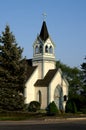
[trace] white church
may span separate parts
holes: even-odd
[[[28,77],[27,81],[25,85],[25,103],[28,104],[32,101],[36,101],[40,102],[41,106],[41,109],[46,109],[46,108],[50,102],[54,101],[56,104],[59,110],[65,110],[65,106],[68,98],[68,83],[67,81],[63,76],[62,72],[60,68],[56,68],[56,62],[54,48],[55,50],[55,45],[50,36],[48,32],[47,26],[45,21],[43,21],[40,33],[37,37],[33,44],[33,58],[29,60],[27,60],[28,64],[28,70],[27,77]]]

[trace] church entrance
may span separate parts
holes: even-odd
[[[58,109],[61,110],[63,109],[62,100],[63,98],[62,89],[60,85],[58,85],[55,90],[54,93],[54,101]]]

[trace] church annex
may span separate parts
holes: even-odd
[[[46,108],[50,102],[54,101],[59,109],[61,110],[65,110],[65,107],[68,95],[68,83],[66,79],[63,76],[62,72],[60,68],[57,69],[56,66],[56,62],[54,50],[55,49],[55,45],[50,36],[48,32],[47,26],[45,21],[43,21],[42,26],[40,33],[37,37],[33,45],[33,58],[29,60],[27,60],[28,64],[28,70],[27,74],[28,78],[26,83],[25,86],[25,103],[28,104],[32,101],[36,101],[40,102],[41,106],[41,109],[46,109]]]

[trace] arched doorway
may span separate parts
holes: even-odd
[[[62,89],[60,85],[59,85],[55,88],[54,95],[54,101],[56,105],[59,110],[63,110],[63,105],[62,104],[63,98]]]

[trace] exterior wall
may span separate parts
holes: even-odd
[[[34,63],[33,61],[33,66],[38,66],[38,79],[42,79],[42,77],[43,65],[42,61],[35,61]]]
[[[45,109],[47,106],[47,87],[35,87],[35,93],[36,101],[39,101],[38,97],[38,93],[40,90],[41,94],[41,109]]]
[[[68,83],[67,85],[65,80],[63,80],[63,96],[66,95],[67,96],[67,100],[68,100]],[[63,109],[65,110],[66,103],[67,101],[63,101]]]
[[[38,66],[38,73],[39,71],[38,76],[39,79],[43,79],[47,72],[51,69],[55,69],[55,61],[41,60],[43,61],[35,61],[33,62],[33,66]]]
[[[68,86],[66,85],[68,85],[65,81],[63,78],[62,80],[61,73],[58,71],[54,78],[53,79],[50,85],[49,86],[49,103],[53,101],[54,101],[54,97],[55,87],[56,89],[57,85],[60,85],[62,89],[63,95],[63,104],[62,102],[63,106],[64,111],[65,109],[66,101],[64,101],[64,95],[68,96]]]
[[[43,78],[45,76],[47,72],[51,69],[55,69],[55,62],[51,61],[44,61],[43,66]]]
[[[34,100],[35,100],[35,92],[34,83],[37,81],[38,77],[38,68],[36,68],[36,69],[33,73],[29,79],[26,83],[25,85],[26,89],[25,87],[25,94],[24,92],[25,96],[25,103],[27,104]]]
[[[57,85],[61,85],[61,75],[58,71],[57,73],[53,79],[50,85],[49,86],[49,103],[53,101],[54,101],[54,92]]]
[[[63,95],[68,95],[68,87],[66,82],[65,81],[64,79],[63,82]]]

